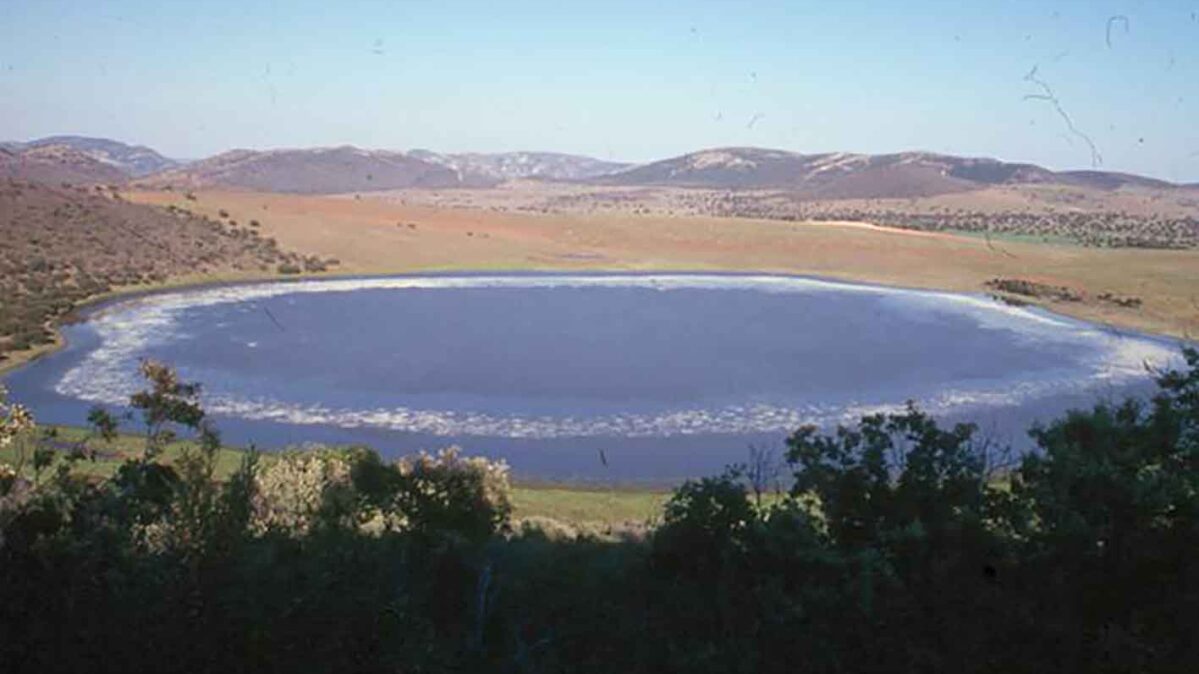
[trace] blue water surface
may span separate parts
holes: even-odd
[[[915,400],[947,422],[973,420],[994,440],[1026,448],[1025,427],[1069,408],[1153,389],[1144,365],[1165,363],[1175,351],[1168,341],[1121,333],[1035,310],[1014,308],[980,297],[881,288],[790,277],[733,275],[603,275],[432,276],[261,284],[168,293],[105,306],[88,321],[64,328],[69,347],[7,376],[5,385],[44,422],[79,424],[92,404],[119,406],[136,387],[137,360],[148,356],[174,364],[185,378],[203,382],[205,400],[227,442],[273,450],[300,443],[368,443],[390,455],[456,444],[471,452],[507,459],[518,478],[666,483],[719,471],[725,464],[746,459],[749,444],[780,448],[787,433],[805,422],[827,427]]]

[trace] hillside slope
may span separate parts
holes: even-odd
[[[669,186],[712,189],[765,189],[784,190],[803,198],[824,199],[914,198],[974,190],[997,185],[1065,185],[1111,190],[1125,187],[1172,188],[1172,183],[1144,177],[1104,171],[1078,171],[1056,172],[1032,164],[1005,162],[996,159],[963,157],[920,152],[873,155],[844,153],[802,154],[772,149],[734,147],[705,150],[642,165],[593,179],[595,184],[629,186]]]
[[[560,181],[582,180],[610,174],[631,167],[626,163],[607,161],[585,156],[548,152],[466,153],[454,154],[441,154],[424,150],[412,150],[408,155],[455,169],[459,174],[464,184],[498,183],[510,180],[537,179]]]
[[[178,166],[180,162],[166,157],[146,146],[136,146],[109,139],[70,135],[60,135],[42,138],[24,143],[11,144],[25,149],[52,146],[63,146],[87,155],[96,160],[114,167],[130,177],[139,177]]]
[[[454,169],[397,152],[368,150],[344,146],[333,148],[275,150],[266,151],[234,150],[175,169],[155,174],[139,182],[145,186],[196,189],[218,187],[289,193],[339,193],[412,187],[455,187],[463,182]]]
[[[262,238],[253,227],[218,222],[175,208],[168,210],[126,202],[113,193],[96,188],[50,186],[26,181],[0,180],[0,362],[8,353],[51,342],[54,336],[48,321],[66,312],[82,300],[117,287],[159,283],[173,277],[205,274],[272,271],[281,263],[299,265],[306,262],[298,256],[281,251],[273,239]]]
[[[125,183],[129,176],[118,167],[100,160],[88,154],[65,145],[52,144],[29,148],[12,145],[0,149],[0,179],[15,179],[39,183],[59,185],[63,183],[83,185],[112,185]]]

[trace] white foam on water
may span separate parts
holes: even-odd
[[[733,289],[792,294],[841,293],[874,295],[922,312],[947,312],[971,318],[981,329],[1007,331],[1025,341],[1075,345],[1097,355],[1077,377],[1003,382],[1001,388],[952,389],[916,402],[933,414],[987,407],[1014,406],[1028,400],[1057,395],[1097,391],[1147,378],[1147,369],[1175,366],[1178,353],[1163,342],[1119,333],[1038,310],[1012,306],[979,296],[851,284],[809,278],[763,275],[744,276],[659,274],[655,275],[582,275],[407,277],[330,280],[229,286],[154,295],[115,304],[93,315],[90,321],[100,343],[55,384],[57,393],[89,402],[122,405],[141,385],[136,376],[137,358],[151,347],[182,338],[178,316],[188,309],[241,302],[250,310],[254,301],[287,295],[378,290],[493,288],[648,288],[665,292],[684,289]],[[523,438],[552,438],[597,436],[660,437],[682,435],[787,431],[808,423],[820,425],[851,422],[864,414],[901,410],[905,401],[863,401],[834,406],[809,404],[798,408],[769,405],[734,405],[715,409],[685,408],[657,414],[626,413],[595,416],[544,416],[498,415],[458,410],[435,410],[400,407],[351,409],[299,404],[275,398],[249,398],[218,394],[205,396],[205,406],[215,414],[300,425],[329,425],[350,428],[368,427],[446,436],[477,436]]]

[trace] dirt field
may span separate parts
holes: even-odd
[[[1199,251],[1084,248],[1080,246],[986,240],[976,237],[863,227],[861,223],[811,223],[674,215],[615,213],[533,213],[411,204],[419,199],[393,194],[362,196],[303,196],[238,192],[201,192],[191,201],[177,193],[145,191],[127,194],[131,200],[160,205],[174,204],[217,218],[222,210],[238,222],[260,221],[263,235],[276,238],[283,247],[340,260],[337,273],[377,273],[461,269],[725,270],[808,274],[909,287],[984,292],[984,282],[995,277],[1013,277],[1072,288],[1085,294],[1085,301],[1052,303],[1053,310],[1083,318],[1175,336],[1199,336]],[[1102,293],[1142,298],[1140,308],[1119,307],[1096,299]]]

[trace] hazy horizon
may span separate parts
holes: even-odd
[[[1142,174],[1179,182],[1199,182],[1199,130],[1193,124],[1199,97],[1199,6],[1192,3],[1007,3],[978,7],[913,1],[902,8],[765,2],[751,8],[706,2],[666,9],[623,3],[581,3],[567,11],[548,3],[348,3],[331,10],[322,5],[99,3],[87,5],[0,1],[8,29],[0,48],[0,140],[25,141],[53,134],[97,136],[151,147],[168,156],[195,160],[234,148],[265,149],[351,145],[363,148],[449,152],[548,151],[640,163],[716,146],[756,146],[810,154],[824,152],[886,153],[915,150],[1034,163],[1054,169],[1099,169]]]

